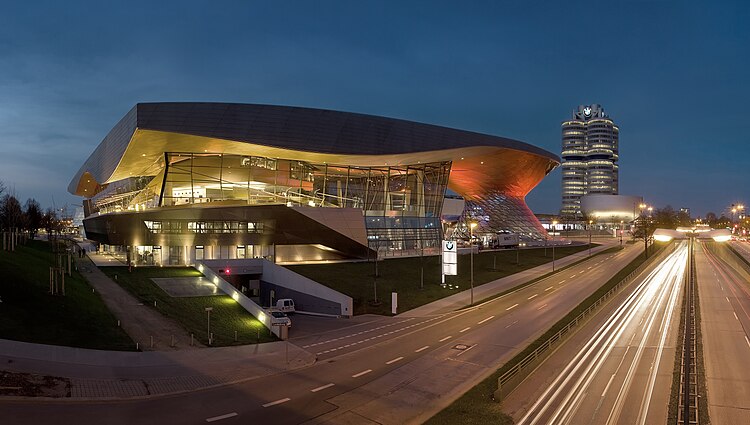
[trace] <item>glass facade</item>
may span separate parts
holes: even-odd
[[[368,167],[311,163],[295,160],[213,153],[189,153],[169,152],[164,155],[164,167],[156,176],[137,179],[137,186],[130,185],[126,198],[121,198],[114,209],[115,201],[104,193],[112,184],[100,193],[99,211],[144,210],[156,207],[184,206],[194,204],[248,205],[279,204],[295,206],[346,208],[358,208],[363,209],[370,247],[386,255],[427,248],[437,248],[442,237],[440,218],[443,200],[451,168],[451,162],[442,162],[396,166],[372,166]],[[149,228],[153,232],[215,232],[218,224],[224,232],[225,223],[165,223],[153,222]],[[236,230],[249,231],[251,223],[240,223]]]
[[[484,199],[476,201],[466,201],[466,207],[463,215],[457,224],[456,232],[463,238],[468,239],[470,233],[466,223],[476,222],[478,226],[474,231],[474,235],[505,233],[510,232],[518,234],[520,239],[525,241],[544,240],[546,236],[546,232],[522,198],[509,196],[501,192],[488,193]]]

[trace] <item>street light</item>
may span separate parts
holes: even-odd
[[[552,231],[553,229],[552,240],[552,270],[554,273],[555,269],[555,245],[554,241],[555,241],[554,237],[555,233],[554,233],[556,225],[558,224],[558,220],[553,220],[552,224],[553,226]]]
[[[591,252],[592,234],[592,228],[593,220],[589,220],[589,241],[588,245],[589,251],[589,257],[591,256]]]
[[[620,246],[622,247],[623,240],[624,226],[624,222],[622,219],[620,222]]]
[[[212,340],[211,342],[210,323],[210,312],[214,309],[211,307],[206,307],[205,310],[207,313],[207,328],[208,344],[211,345]]]
[[[474,282],[473,275],[473,229],[477,226],[477,222],[473,221],[469,224],[470,230],[470,269],[471,267],[470,274],[470,304],[473,304],[473,280]]]

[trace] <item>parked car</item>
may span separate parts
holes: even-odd
[[[273,311],[269,314],[271,314],[271,326],[284,326],[291,327],[291,319],[284,312],[278,311]]]
[[[280,299],[276,301],[276,306],[269,309],[272,311],[278,311],[286,313],[295,313],[295,305],[293,299],[287,298],[283,298],[285,299]]]

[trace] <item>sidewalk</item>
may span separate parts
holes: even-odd
[[[551,262],[478,286],[474,286],[474,301],[477,302],[546,274],[552,272],[552,264]],[[420,317],[443,314],[470,305],[471,290],[465,290],[455,294],[397,315],[397,317]],[[555,271],[578,261],[587,258],[589,254],[588,249],[577,253],[555,260]],[[619,240],[611,243],[605,243],[591,249],[592,255],[619,245]],[[627,249],[633,245],[622,245]]]
[[[287,341],[232,347],[174,351],[116,352],[27,343],[0,339],[0,363],[5,371],[19,373],[30,373],[38,376],[24,378],[28,381],[46,381],[38,375],[52,376],[56,384],[50,384],[43,392],[45,396],[103,400],[146,397],[192,391],[249,380],[311,365],[316,361],[315,355]],[[475,300],[480,300],[550,272],[551,264],[544,265],[482,285],[474,289]],[[401,317],[427,316],[447,312],[466,306],[469,300],[469,291],[464,291],[402,314]],[[99,282],[103,289],[98,288],[105,301],[119,295],[104,295],[108,290],[125,292],[89,262],[92,273],[83,272],[94,285],[98,271],[108,282]],[[557,269],[589,256],[587,250],[555,261]],[[0,397],[24,394],[1,388],[10,386],[2,381],[4,372],[0,371]],[[607,249],[615,245],[607,244],[592,249],[592,254]],[[119,317],[118,306],[111,306],[112,311]],[[141,312],[150,310],[138,305],[143,309],[129,309]]]
[[[310,365],[316,361],[314,355],[290,343],[283,341],[261,344],[187,351],[163,352],[116,352],[27,343],[0,339],[0,361],[5,371],[36,374],[62,378],[68,385],[52,397],[69,397],[87,399],[115,399],[152,396],[192,391],[249,380]],[[5,386],[0,378],[0,388]]]
[[[77,265],[80,273],[99,294],[109,309],[120,322],[123,329],[138,344],[142,350],[185,350],[194,349],[204,346],[195,340],[195,346],[190,346],[191,338],[189,333],[178,324],[143,304],[101,271],[88,256],[93,254],[87,254],[86,258],[76,258]],[[172,347],[172,336],[174,336],[175,343]],[[153,348],[151,348],[151,340],[153,336]]]

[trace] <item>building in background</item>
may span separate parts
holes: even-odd
[[[467,220],[477,222],[474,235],[513,232],[525,238],[543,240],[546,232],[525,203],[525,197],[559,162],[557,155],[516,140],[395,119],[318,109],[264,105],[213,103],[140,103],[121,119],[80,168],[67,190],[84,198],[86,236],[108,249],[126,251],[128,261],[136,264],[167,265],[193,264],[195,260],[263,257],[285,263],[346,259],[361,259],[438,249],[445,232],[465,228]]]
[[[566,219],[578,220],[583,218],[581,206],[581,197],[588,194],[618,195],[619,128],[605,112],[601,105],[593,104],[591,105],[581,105],[573,112],[572,119],[562,122],[562,199],[561,216]]]

